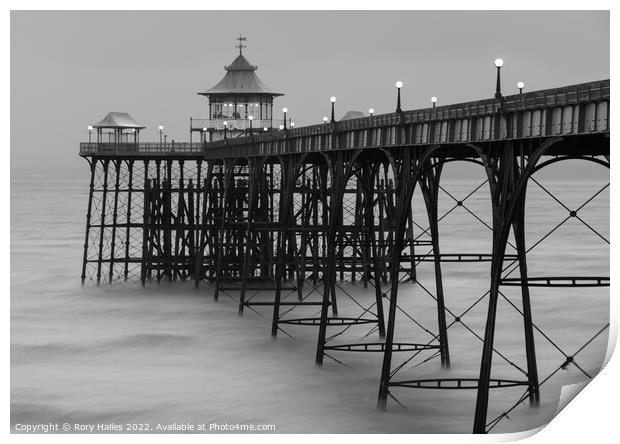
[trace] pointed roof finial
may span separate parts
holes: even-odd
[[[247,39],[244,35],[243,37],[241,34],[235,39],[239,41],[239,44],[235,46],[235,47],[239,49],[239,53],[241,56],[242,52],[243,48],[244,48],[248,47],[241,42],[247,41]]]

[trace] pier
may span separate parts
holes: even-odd
[[[399,85],[395,112],[344,120],[335,120],[336,98],[331,100],[331,119],[316,125],[292,128],[284,111],[284,120],[273,120],[273,99],[278,95],[259,82],[239,93],[226,78],[209,92],[209,119],[190,119],[190,142],[140,142],[140,125],[114,113],[95,126],[96,139],[80,144],[79,153],[89,164],[90,178],[81,279],[83,284],[106,284],[129,281],[144,284],[166,281],[210,282],[216,300],[225,292],[237,295],[239,313],[266,307],[271,311],[271,335],[285,334],[284,328],[308,326],[317,330],[315,363],[321,365],[328,354],[352,352],[379,353],[383,356],[377,406],[384,409],[395,391],[407,388],[476,390],[473,433],[486,433],[507,416],[488,418],[489,390],[522,385],[525,395],[516,402],[539,403],[542,378],[538,373],[534,336],[536,328],[530,301],[530,287],[609,287],[609,276],[542,276],[528,267],[525,233],[526,188],[533,174],[550,165],[573,159],[597,164],[606,175],[610,164],[609,131],[610,81],[605,80],[509,95],[501,93],[499,64],[495,96],[471,102],[408,110],[401,106]],[[476,164],[485,174],[492,216],[491,251],[440,251],[438,202],[443,167],[456,161]],[[457,366],[451,366],[449,328],[463,317],[445,308],[442,267],[445,262],[487,262],[489,267],[486,326],[481,342],[479,378],[459,378]],[[424,261],[433,264],[436,322],[433,341],[396,341],[399,286],[418,279],[416,267]],[[521,305],[515,308],[521,315],[526,359],[521,380],[493,378],[493,359],[505,359],[494,346],[498,300],[507,286],[520,287]],[[393,354],[411,356],[429,350],[455,377],[417,380],[399,380]],[[374,304],[361,316],[351,316],[339,309],[338,300],[346,296],[338,282],[346,280],[374,291]],[[371,326],[371,333],[364,341],[340,343],[334,329],[351,329]],[[239,57],[227,68],[227,75],[253,76],[256,67],[244,60],[240,38]],[[422,212],[428,220],[427,231],[413,224],[413,214]],[[300,307],[315,307],[317,316],[295,316]],[[582,208],[567,208],[566,218],[580,218]],[[425,207],[412,207],[414,192],[422,195]],[[566,365],[574,364],[579,357],[565,352]]]

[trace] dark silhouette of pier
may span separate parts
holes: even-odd
[[[488,420],[489,389],[520,386],[526,391],[515,406],[528,399],[535,406],[539,401],[541,380],[537,369],[530,287],[609,287],[609,276],[540,276],[527,267],[524,212],[527,184],[533,174],[550,165],[576,159],[609,168],[609,80],[502,96],[499,81],[495,98],[409,111],[401,109],[399,89],[397,112],[342,121],[331,120],[318,125],[280,129],[252,128],[252,119],[237,128],[233,138],[226,123],[221,141],[203,136],[199,142],[139,142],[139,125],[114,127],[115,137],[80,144],[80,155],[88,161],[91,171],[81,282],[97,284],[131,280],[151,282],[191,280],[212,282],[216,301],[222,292],[237,294],[240,312],[265,306],[272,309],[271,335],[278,336],[284,326],[315,326],[318,330],[315,363],[322,364],[327,353],[350,352],[382,353],[383,357],[378,399],[379,407],[385,408],[392,388],[477,389],[474,433],[487,433],[510,412]],[[489,262],[488,305],[478,378],[397,380],[393,353],[414,354],[431,350],[448,369],[451,362],[448,328],[463,320],[445,308],[442,268],[444,262]],[[486,175],[492,212],[492,251],[441,252],[439,247],[438,204],[442,168],[453,161],[477,164]],[[406,280],[417,281],[416,266],[423,261],[434,265],[437,332],[432,342],[396,342],[399,285]],[[521,287],[521,306],[515,307],[522,317],[526,364],[520,380],[492,378],[493,358],[503,357],[494,346],[498,298],[504,285]],[[374,303],[362,316],[350,317],[338,308],[339,280],[347,279],[375,289]],[[356,343],[337,343],[328,333],[330,328],[352,328],[371,325],[375,338]],[[429,229],[419,233],[412,221],[413,192],[422,193]],[[295,317],[295,308],[314,305],[319,315]],[[567,217],[579,218],[584,207],[567,209]],[[576,363],[575,353],[566,355],[564,366]],[[507,245],[514,243],[515,254],[507,254]],[[247,296],[260,292],[261,300]],[[273,96],[268,107],[270,120]]]

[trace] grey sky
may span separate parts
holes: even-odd
[[[87,139],[86,126],[101,119],[108,111],[127,111],[139,122],[148,127],[141,140],[157,140],[156,125],[165,124],[170,139],[188,140],[189,117],[207,117],[207,99],[195,93],[212,86],[224,76],[224,66],[236,58],[235,37],[241,32],[249,38],[244,53],[250,62],[259,66],[258,75],[270,87],[287,95],[276,100],[275,110],[286,106],[297,125],[320,123],[322,116],[329,113],[329,96],[337,96],[337,118],[349,110],[391,112],[395,106],[394,81],[403,80],[403,109],[426,107],[431,96],[437,96],[441,104],[491,97],[495,87],[494,58],[503,57],[502,82],[504,93],[516,92],[516,81],[524,80],[527,91],[609,78],[609,12],[569,12],[425,12],[421,11],[383,12],[328,11],[308,12],[112,12],[11,12],[11,168],[32,168],[43,172],[85,166],[77,154],[79,142]]]

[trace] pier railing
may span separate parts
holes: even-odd
[[[110,143],[84,142],[80,144],[80,155],[167,155],[171,154],[188,155],[201,155],[203,152],[204,144],[200,142],[167,142],[159,143],[155,142],[137,143]]]
[[[253,120],[254,133],[249,133],[249,119],[228,120],[229,137],[225,139],[206,143],[199,142],[165,143],[81,143],[80,155],[203,155],[207,158],[217,158],[290,154],[302,152],[428,144],[459,144],[490,141],[604,133],[609,133],[610,80],[604,80],[576,85],[476,101],[380,115],[279,131],[260,131],[263,120]],[[216,125],[217,129],[223,129],[224,119],[204,121],[193,119],[191,124],[206,128]]]
[[[211,130],[223,131],[225,127],[224,122],[228,123],[226,127],[229,130],[244,131],[250,129],[251,125],[254,130],[265,128],[279,128],[279,126],[283,124],[283,120],[279,119],[259,119],[255,118],[250,125],[250,120],[246,118],[237,119],[231,118],[203,119],[190,118],[190,129],[193,131],[200,131],[204,129]]]
[[[609,132],[609,114],[610,80],[603,80],[576,85],[470,102],[372,116],[325,124],[320,124],[232,139],[209,142],[206,147],[207,158],[276,155],[300,152],[407,145],[466,143],[497,140],[535,138]]]

